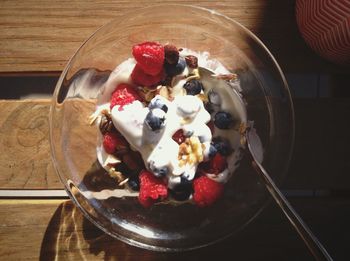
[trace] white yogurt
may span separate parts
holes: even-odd
[[[179,151],[179,146],[172,138],[173,134],[180,129],[183,129],[185,133],[191,132],[193,137],[199,137],[208,146],[211,140],[211,133],[209,127],[205,124],[210,121],[210,115],[203,106],[203,102],[198,97],[189,95],[175,97],[173,101],[169,101],[158,95],[154,99],[163,99],[169,110],[165,114],[165,125],[163,129],[156,131],[152,131],[145,122],[145,119],[150,110],[139,101],[135,101],[128,105],[124,105],[121,111],[118,105],[114,107],[111,112],[113,123],[118,130],[125,138],[134,150],[139,151],[145,163],[145,166],[151,170],[154,168],[166,168],[168,171],[167,177],[169,187],[173,186],[174,177],[183,175],[191,181],[194,177],[198,163],[192,164],[186,164],[181,167],[178,159]]]

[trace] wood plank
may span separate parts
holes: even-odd
[[[269,206],[250,224],[238,234],[207,248],[176,254],[158,253],[144,250],[129,246],[104,234],[82,216],[81,212],[70,201],[50,200],[0,200],[0,256],[8,260],[93,260],[180,260],[212,260],[216,258],[223,260],[229,259],[246,260],[311,260],[306,248],[279,209],[273,203]],[[290,200],[333,257],[337,260],[345,260],[349,258],[346,238],[349,234],[348,221],[350,217],[350,199],[329,199],[303,198]]]
[[[347,156],[348,146],[350,142],[350,126],[344,122],[350,113],[350,103],[348,99],[294,99],[296,118],[296,131],[295,148],[289,172],[282,187],[286,189],[321,189],[348,190],[350,186],[349,174],[350,166]],[[0,104],[0,110],[2,114],[0,121],[0,168],[0,189],[58,189],[63,187],[55,173],[49,156],[50,152],[48,137],[48,116],[50,100],[2,100]],[[87,132],[83,128],[82,133]]]
[[[331,99],[323,98],[321,99],[294,99],[295,111],[295,123],[296,127],[295,146],[288,176],[285,181],[285,187],[292,188],[300,188],[301,183],[303,188],[324,189],[350,189],[349,184],[350,162],[348,159],[348,147],[350,144],[350,125],[346,122],[350,113],[350,104],[349,99],[343,98]]]
[[[16,0],[12,1],[2,1],[0,5],[0,72],[8,74],[19,72],[61,72],[66,63],[85,39],[101,26],[116,17],[117,18],[132,10],[150,5],[175,3],[186,4],[193,4],[193,1],[182,0],[178,1],[167,0],[111,1],[103,1],[99,0],[87,1],[78,0],[72,1],[31,0],[25,1]],[[196,1],[196,5],[215,10],[224,14],[236,20],[258,35],[272,52],[286,71],[341,71],[346,72],[346,68],[336,66],[324,61],[315,55],[306,45],[300,36],[296,25],[294,11],[294,0],[281,1],[261,0],[240,0],[234,1],[224,0],[219,2],[215,1]]]
[[[0,102],[0,109],[5,117],[0,119],[0,145],[3,152],[0,157],[0,178],[1,188],[40,189],[47,188],[54,189],[63,187],[54,171],[50,155],[51,155],[49,143],[49,112],[51,100],[26,100],[18,101],[4,100]],[[76,168],[81,173],[85,173],[96,158],[95,147],[95,141],[98,139],[90,139],[89,137],[97,136],[95,129],[89,126],[88,118],[94,110],[94,104],[90,102],[83,102],[72,100],[65,103],[64,110],[69,111],[66,115],[74,115],[66,129],[69,129],[69,135],[62,139],[68,144],[66,149],[76,151],[81,150],[79,154],[70,155],[70,159]],[[57,142],[61,142],[61,138],[57,138]],[[68,142],[71,138],[75,142]],[[62,128],[65,126],[59,126],[56,128]],[[93,149],[87,150],[88,147]]]
[[[4,116],[0,118],[0,149],[2,152],[0,158],[0,178],[1,188],[62,188],[60,181],[54,171],[50,156],[49,135],[49,122],[48,117],[50,102],[49,100],[25,100],[21,101],[4,100],[0,102],[0,110]]]

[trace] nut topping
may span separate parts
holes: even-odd
[[[102,134],[103,135],[108,132],[111,132],[114,128],[113,121],[112,123],[111,115],[108,113],[102,112],[102,115],[100,123],[99,128]]]
[[[189,137],[191,138],[186,138],[185,142],[181,143],[179,147],[179,155],[178,153],[179,166],[181,167],[187,164],[195,164],[200,162],[204,160],[203,154],[204,146],[197,137]]]

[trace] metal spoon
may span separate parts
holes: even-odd
[[[251,131],[250,127],[246,129],[242,134],[246,141],[247,147],[248,148],[247,153],[251,161],[252,166],[259,175],[273,198],[296,230],[316,260],[333,260],[327,251],[293,208],[271,178],[258,159],[262,158],[260,150],[257,146],[253,146],[253,141],[256,140],[256,131]],[[238,111],[239,117],[243,123],[247,123],[247,115],[244,102],[242,97],[235,89],[230,86],[228,81],[216,78],[213,72],[205,68],[200,67],[199,70],[200,77],[204,85],[209,86],[216,86],[225,84],[225,87],[231,89],[233,94],[234,105]]]

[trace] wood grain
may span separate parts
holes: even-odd
[[[179,254],[167,254],[148,251],[129,246],[104,234],[82,216],[81,212],[70,201],[50,200],[0,200],[0,256],[8,260],[141,260],[212,260],[216,258],[223,260],[232,260],[233,256],[236,260],[311,260],[306,248],[296,234],[279,209],[273,203],[269,206],[249,225],[235,236],[229,238],[213,246]],[[347,240],[349,231],[343,227],[350,217],[350,201],[342,199],[329,199],[305,198],[297,199],[293,198],[291,202],[296,208],[333,257],[337,260],[345,260],[350,257],[347,248]]]
[[[60,188],[62,187],[53,169],[50,156],[49,139],[49,122],[48,117],[50,100],[19,101],[4,100],[0,102],[0,110],[4,116],[0,118],[0,148],[1,152],[0,157],[0,178],[1,188]]]
[[[51,102],[50,100],[28,100],[18,101],[4,100],[0,102],[0,109],[4,116],[0,120],[0,147],[3,152],[0,157],[0,178],[1,188],[16,189],[48,189],[63,188],[54,170],[51,158],[49,139],[49,113]],[[70,156],[69,160],[75,167],[77,172],[85,173],[96,158],[95,148],[96,148],[95,142],[97,138],[92,140],[89,137],[97,136],[95,129],[89,126],[88,120],[88,116],[93,112],[95,107],[93,102],[82,101],[73,99],[64,102],[61,108],[66,112],[64,122],[69,122],[69,126],[54,126],[53,139],[57,146],[61,148],[59,144],[65,144],[64,150],[71,151],[81,151],[78,153]],[[67,135],[63,137],[56,137],[56,134],[62,129],[67,130]],[[67,159],[60,157],[58,153],[57,159],[64,163]]]
[[[322,189],[345,190],[350,189],[350,181],[349,177],[350,165],[348,158],[347,147],[350,142],[350,126],[344,122],[350,113],[350,103],[348,99],[294,99],[296,118],[296,130],[295,147],[289,173],[283,184],[283,189]],[[48,139],[48,116],[50,101],[46,100],[2,100],[0,104],[2,115],[0,119],[0,163],[0,189],[58,189],[62,187],[53,169],[50,157],[50,151]],[[74,133],[77,138],[82,133],[87,133],[86,126]],[[77,158],[76,162],[84,162]]]
[[[123,1],[79,0],[69,1],[33,0],[23,1],[19,0],[9,1],[4,0],[0,4],[0,72],[4,74],[20,72],[58,72],[62,70],[67,62],[84,40],[98,28],[113,19],[121,16],[132,10],[142,7],[160,4],[194,4],[194,2],[185,0]],[[346,71],[345,69],[326,62],[317,57],[306,45],[299,34],[294,17],[294,0],[279,1],[265,0],[238,0],[234,1],[228,0],[221,1],[195,1],[196,5],[215,10],[224,14],[236,20],[258,35],[272,52],[286,71],[323,71],[327,70],[338,71]]]

